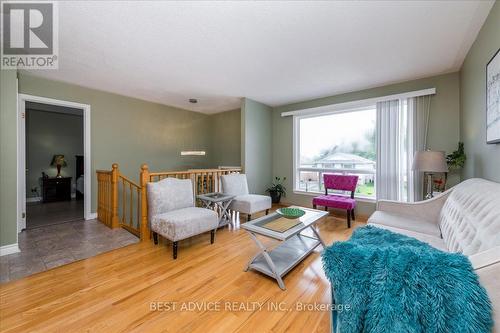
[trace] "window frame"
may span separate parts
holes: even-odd
[[[299,188],[299,183],[300,155],[300,120],[311,118],[361,111],[367,110],[368,108],[372,108],[376,109],[376,104],[371,101],[361,101],[348,108],[332,110],[322,110],[318,112],[304,114],[302,115],[293,115],[293,168],[292,173],[293,189],[293,193],[298,194],[314,196],[325,193],[318,191],[305,191]],[[367,174],[373,174],[364,172],[362,169],[348,169],[322,168],[321,170],[328,172],[350,172],[360,174],[366,173]],[[355,197],[357,200],[369,202],[376,202],[377,198],[376,191],[376,178],[375,181],[375,196],[369,196],[357,195],[355,192]],[[345,194],[339,193],[339,195],[350,196],[350,194]],[[377,128],[377,124],[375,124],[376,133],[378,133]],[[376,177],[376,169],[374,174]]]

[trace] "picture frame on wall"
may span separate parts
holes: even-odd
[[[499,48],[496,52],[486,66],[486,140],[488,144],[495,144],[500,143],[500,57]]]

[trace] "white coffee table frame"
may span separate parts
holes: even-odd
[[[287,273],[303,260],[319,245],[326,246],[315,227],[315,224],[329,214],[327,212],[301,207],[294,207],[305,210],[306,214],[300,218],[301,223],[283,232],[277,232],[260,226],[281,216],[277,213],[273,213],[242,225],[242,228],[246,230],[259,249],[259,251],[248,263],[245,270],[253,269],[258,271],[275,279],[282,290],[286,290],[283,278]],[[281,243],[273,248],[267,247],[258,239],[258,235],[274,239]],[[312,236],[303,234],[304,230],[312,230]]]

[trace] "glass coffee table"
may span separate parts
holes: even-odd
[[[275,212],[271,214],[243,224],[241,227],[246,230],[259,249],[259,251],[248,263],[245,271],[252,269],[258,271],[275,279],[282,290],[286,290],[282,277],[308,256],[318,245],[326,246],[316,229],[315,224],[323,218],[328,215],[328,212],[301,207],[292,206],[306,211],[306,214],[297,219],[287,219]],[[259,240],[257,236],[262,236],[274,239],[282,242],[273,248],[268,248]],[[307,235],[305,234],[308,230],[312,231]]]

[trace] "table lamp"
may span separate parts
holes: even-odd
[[[57,168],[57,178],[62,178],[61,173],[60,175],[61,167],[66,167],[67,165],[67,164],[65,160],[64,155],[58,154],[60,155],[54,155],[50,165],[52,166],[56,166]]]
[[[448,172],[448,167],[446,162],[445,153],[442,151],[433,151],[428,150],[424,151],[416,151],[413,162],[412,170],[427,173],[427,187],[426,192],[425,199],[429,199],[433,197],[432,184],[432,177],[434,173],[441,172]]]

